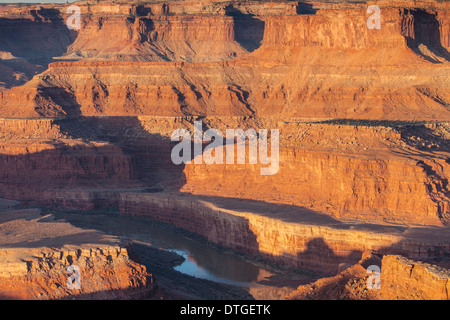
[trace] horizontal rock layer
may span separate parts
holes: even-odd
[[[450,246],[447,237],[432,240],[427,238],[426,232],[420,236],[423,231],[412,230],[403,234],[391,229],[380,226],[372,229],[356,225],[343,225],[324,216],[301,207],[275,206],[235,200],[220,199],[212,197],[173,196],[158,194],[122,193],[119,203],[121,213],[148,217],[169,223],[200,235],[212,242],[254,256],[259,256],[278,263],[299,268],[303,268],[326,274],[335,274],[340,263],[356,263],[364,250],[379,250],[386,253],[393,252],[416,258],[420,257],[431,258],[440,251],[449,252]],[[434,231],[440,234],[445,231]]]
[[[280,128],[279,168],[273,175],[261,175],[261,169],[271,165],[249,164],[247,147],[245,164],[222,164],[186,164],[176,165],[172,162],[171,153],[175,143],[170,141],[171,133],[178,128],[193,130],[193,118],[153,117],[94,117],[66,120],[2,120],[2,136],[5,142],[0,144],[2,166],[0,186],[4,197],[39,200],[41,193],[61,187],[86,187],[98,189],[123,188],[154,188],[162,190],[179,190],[195,194],[259,200],[307,207],[339,219],[415,225],[444,225],[448,222],[447,147],[444,137],[447,124],[443,123],[433,129],[422,126],[402,126],[395,128],[380,124],[318,124],[275,122],[270,119],[218,118],[203,118],[204,124],[225,133],[229,123],[243,128],[255,126]]]
[[[151,274],[147,273],[146,268],[130,259],[128,252],[131,246],[121,242],[118,238],[93,230],[84,230],[76,227],[64,220],[56,220],[52,214],[43,215],[40,209],[34,208],[13,208],[20,204],[0,199],[0,299],[125,299],[151,296],[153,288],[153,282]],[[79,279],[79,287],[71,287],[75,278]],[[71,266],[78,269],[76,274],[67,269]],[[69,276],[72,282],[68,281]]]
[[[449,3],[380,1],[382,29],[367,29],[367,3],[219,2],[184,2],[132,4],[120,2],[81,3],[82,27],[79,31],[66,29],[66,5],[25,6],[0,6],[0,112],[5,119],[0,120],[0,189],[2,196],[34,201],[40,204],[90,209],[107,206],[120,206],[123,213],[148,216],[184,228],[220,245],[282,264],[334,274],[340,263],[356,263],[364,249],[372,249],[414,257],[429,258],[449,249],[444,228],[418,229],[408,225],[442,226],[448,223],[448,124],[433,122],[449,120]],[[206,128],[278,128],[281,132],[280,169],[275,176],[260,176],[260,165],[173,165],[170,157],[171,147],[170,136],[174,129],[191,128],[193,120],[203,120]],[[204,195],[266,201],[261,203],[232,199],[213,200]],[[180,190],[204,196],[171,195]],[[360,123],[354,119],[389,120]],[[337,122],[314,123],[329,118]],[[426,125],[416,124],[418,120],[429,121]],[[339,118],[355,120],[343,124]],[[35,265],[49,266],[38,259]]]
[[[450,277],[450,273],[448,269],[442,268],[425,263],[415,261],[399,256],[389,256],[383,256],[381,274],[382,284],[382,294],[384,299],[409,300],[449,300],[448,294],[450,287],[449,281]]]
[[[255,13],[240,7],[252,8],[251,3],[237,8],[215,3],[225,9],[224,13],[210,14],[205,5],[203,14],[195,12],[182,15],[163,13],[152,14],[152,9],[129,7],[125,10],[124,5],[88,6],[90,14],[83,15],[83,27],[75,34],[64,29],[63,18],[56,12],[39,13],[43,17],[38,19],[33,14],[24,12],[22,19],[31,19],[23,24],[13,12],[4,14],[5,54],[28,60],[45,59],[49,69],[23,86],[14,88],[0,94],[0,111],[7,117],[52,117],[82,115],[150,115],[181,116],[185,115],[232,116],[254,115],[283,117],[380,119],[403,120],[450,120],[448,112],[448,8],[446,4],[422,3],[413,8],[406,3],[381,3],[383,22],[382,29],[367,29],[366,6],[359,5],[349,8],[348,4],[311,7],[312,14],[305,14],[299,9],[292,13],[275,13],[269,9]],[[58,43],[31,41],[23,28],[28,28],[27,23],[35,24],[35,28],[52,28]],[[51,63],[54,57],[66,54],[62,59],[83,60],[83,63],[73,62]],[[18,33],[31,48],[14,41]],[[112,42],[108,34],[116,34]],[[288,8],[293,4],[280,3]],[[111,8],[102,15],[102,9]]]
[[[381,258],[373,255],[367,256],[358,263],[341,272],[337,275],[329,278],[323,278],[311,284],[303,285],[286,297],[290,300],[330,299],[387,300],[448,300],[449,280],[450,275],[449,270],[441,267],[418,261],[411,260],[399,255],[386,255]],[[379,266],[379,286],[371,290],[368,286],[370,273],[372,272],[367,269],[374,270],[373,266]]]
[[[31,256],[24,260],[15,262],[13,257],[21,254],[19,250],[11,249],[3,249],[0,255],[1,270],[0,275],[0,299],[65,299],[69,298],[84,299],[112,299],[137,298],[146,296],[151,292],[152,284],[152,278],[146,271],[144,267],[130,260],[125,248],[121,248],[104,246],[99,248],[85,249],[75,249],[71,251],[42,249],[33,251],[29,249],[27,253]],[[79,266],[81,289],[72,289],[67,286],[67,279],[72,275],[66,271],[70,265]]]
[[[267,166],[221,165],[187,165],[184,171],[186,179],[183,191],[192,193],[240,198],[246,198],[308,206],[320,209],[338,218],[344,218],[414,224],[441,225],[448,219],[448,201],[435,198],[430,190],[435,183],[421,164],[414,160],[396,159],[389,160],[369,157],[347,157],[342,155],[298,150],[280,150],[280,167],[277,174],[270,176],[260,176],[260,168]],[[211,176],[215,177],[217,183],[207,183]],[[436,166],[448,166],[444,161]],[[240,180],[236,181],[237,172]],[[436,181],[438,189],[440,183]]]

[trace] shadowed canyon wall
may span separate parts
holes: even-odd
[[[102,15],[101,11],[108,7],[87,6],[81,8],[91,13],[83,16],[83,25],[70,47],[67,40],[61,41],[60,48],[67,47],[67,53],[59,59],[83,59],[83,62],[63,62],[50,64],[48,70],[25,85],[3,93],[0,97],[3,115],[18,117],[81,115],[219,115],[247,115],[320,118],[340,117],[365,119],[426,120],[435,119],[448,120],[448,57],[446,53],[448,48],[448,5],[444,3],[421,4],[426,8],[411,8],[405,3],[383,5],[383,28],[370,30],[366,27],[367,13],[364,5],[319,6],[313,14],[298,14],[294,10],[284,15],[270,10],[253,12],[242,7],[215,11],[201,8],[206,14],[186,11],[182,16],[160,13],[123,5],[111,5],[111,13]],[[75,110],[67,110],[63,103],[81,106]],[[60,27],[56,21],[39,21],[43,24]],[[15,16],[10,13],[4,17],[6,23]],[[116,70],[128,77],[116,77]],[[111,39],[106,35],[114,33],[118,35]]]
[[[69,32],[64,24],[66,5],[32,6],[1,6],[0,14],[0,100],[0,196],[31,201],[42,205],[89,209],[118,205],[123,213],[147,216],[184,228],[220,245],[279,263],[301,268],[319,269],[328,274],[335,274],[340,263],[356,263],[365,249],[422,258],[433,258],[440,249],[449,252],[448,239],[438,240],[431,233],[441,234],[449,220],[449,76],[449,3],[379,1],[382,13],[382,28],[371,30],[366,25],[368,3],[226,2],[183,2],[131,4],[119,3],[81,3],[82,29]],[[280,168],[275,176],[260,176],[261,165],[174,165],[171,160],[172,132],[183,127],[192,131],[194,120],[202,120],[205,128],[280,129]]]
[[[426,263],[414,261],[397,255],[387,255],[381,256],[377,253],[367,251],[363,253],[363,258],[356,264],[346,269],[335,276],[321,279],[311,284],[300,286],[285,298],[289,300],[313,300],[317,299],[324,300],[346,300],[350,299],[363,300],[448,300],[449,278],[449,273],[447,269]],[[380,287],[368,290],[368,286],[370,273],[366,272],[369,265],[376,265],[381,267],[380,280]]]
[[[46,188],[71,187],[151,187],[175,189],[190,193],[252,199],[309,207],[340,219],[372,221],[422,225],[442,225],[448,223],[448,187],[447,180],[448,162],[445,153],[448,147],[445,139],[436,133],[440,130],[447,134],[447,126],[443,124],[433,131],[424,126],[404,126],[395,129],[380,125],[374,126],[322,124],[279,124],[281,140],[278,172],[273,175],[264,176],[260,174],[261,164],[250,165],[247,157],[246,164],[200,164],[176,165],[172,164],[170,134],[179,126],[192,130],[193,118],[117,117],[86,118],[77,120],[2,120],[2,136],[7,141],[1,144],[2,156],[2,189],[6,196],[39,199],[38,193]],[[206,126],[222,129],[224,119],[205,119]],[[415,138],[427,144],[423,151],[419,146],[408,146]],[[235,122],[237,126],[243,121],[250,125],[249,120],[227,119],[225,123]],[[439,151],[441,155],[429,158],[429,150]],[[423,137],[429,130],[431,137]],[[34,189],[38,192],[31,198]],[[211,181],[212,175],[218,179]]]
[[[26,253],[30,255],[27,261],[14,261],[14,255],[20,256],[20,251],[13,249],[3,249],[0,255],[0,262],[2,267],[0,275],[0,299],[23,299],[27,300],[46,299],[126,299],[131,297],[137,299],[147,296],[152,289],[152,277],[146,272],[145,268],[129,259],[125,248],[105,247],[80,250],[82,249],[75,249],[71,251],[66,249],[58,250],[40,249],[30,250]],[[67,285],[67,278],[71,275],[65,270],[71,265],[76,265],[80,267],[81,279],[81,289],[70,289]]]
[[[0,299],[124,299],[149,297],[154,290],[152,275],[147,272],[145,267],[137,263],[129,257],[134,254],[131,245],[121,241],[119,238],[102,233],[96,230],[84,230],[76,227],[64,220],[57,220],[53,214],[42,214],[42,210],[37,208],[22,207],[18,201],[0,200]],[[77,268],[76,273],[71,272],[70,267]]]
[[[169,223],[200,235],[212,242],[254,256],[258,256],[284,265],[306,269],[325,274],[335,274],[342,263],[352,264],[358,262],[364,250],[378,250],[384,253],[396,253],[416,259],[431,259],[441,252],[449,252],[450,245],[444,231],[435,230],[428,233],[439,232],[440,239],[427,239],[427,231],[421,230],[406,232],[393,228],[378,226],[371,227],[346,224],[305,208],[281,205],[268,206],[263,202],[246,202],[242,200],[200,196],[166,196],[159,194],[123,193],[119,201],[120,213],[146,216]]]

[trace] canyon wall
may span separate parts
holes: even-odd
[[[440,130],[447,130],[444,122],[432,130],[424,126],[407,126],[396,128],[380,125],[276,123],[269,119],[260,123],[244,118],[202,118],[204,125],[226,132],[228,124],[267,127],[273,126],[280,129],[279,165],[274,175],[261,175],[261,169],[271,165],[250,164],[247,151],[245,164],[228,163],[218,164],[174,164],[170,156],[175,142],[170,141],[171,133],[178,128],[185,128],[192,131],[194,118],[123,117],[93,118],[66,120],[1,120],[3,141],[0,145],[2,166],[0,186],[4,196],[23,200],[30,199],[46,202],[46,197],[59,188],[93,188],[101,195],[102,189],[127,188],[173,190],[194,194],[260,200],[270,203],[281,203],[309,208],[342,220],[359,220],[368,222],[442,226],[448,223],[448,163],[446,155],[447,146],[444,137],[439,136]],[[429,157],[430,150],[440,151],[433,157]]]
[[[75,34],[65,32],[54,39],[65,38],[56,45],[43,41],[31,49],[14,42],[14,33],[23,33],[20,25],[12,24],[18,13],[5,13],[2,23],[15,26],[9,29],[7,45],[1,51],[30,60],[30,55],[48,52],[54,45],[65,50],[57,59],[82,61],[50,63],[47,70],[23,86],[4,92],[0,96],[2,115],[12,117],[52,117],[86,115],[235,116],[250,115],[283,117],[418,120],[449,120],[448,107],[448,4],[422,3],[414,7],[402,2],[382,4],[383,28],[369,30],[366,25],[366,5],[311,5],[312,13],[302,13],[301,9],[277,11],[276,4],[261,4],[266,10],[253,9],[252,3],[236,5],[213,3],[184,14],[163,12],[154,14],[152,8],[119,5],[81,6],[90,13],[83,15],[83,27]],[[59,28],[64,16],[58,13],[60,9],[46,13],[47,21],[26,13],[21,16],[40,26]],[[294,4],[280,3],[287,8]],[[107,34],[116,34],[112,40]],[[207,10],[212,7],[224,10]]]
[[[289,132],[281,143],[295,145],[295,147],[281,147],[279,153],[279,169],[272,175],[261,175],[261,168],[271,166],[261,164],[249,165],[248,157],[245,165],[235,164],[187,164],[183,170],[185,182],[181,190],[190,193],[262,200],[267,202],[284,203],[313,208],[339,219],[357,219],[364,221],[391,222],[405,224],[441,225],[448,223],[448,197],[447,180],[448,164],[445,158],[441,159],[435,158],[431,161],[412,153],[401,156],[392,150],[402,142],[401,133],[397,130],[381,127],[347,126],[315,124],[298,124],[294,130],[292,124],[281,128],[280,136]],[[214,185],[209,182],[210,176],[216,177]]]
[[[343,224],[311,210],[299,207],[282,205],[274,206],[256,202],[212,197],[132,193],[124,193],[120,195],[119,206],[121,213],[148,217],[168,223],[202,236],[213,243],[245,253],[251,256],[259,256],[270,261],[293,267],[307,269],[326,274],[335,274],[342,263],[352,264],[358,262],[364,250],[377,250],[381,252],[402,254],[412,258],[431,258],[443,251],[448,252],[450,248],[445,232],[436,230],[442,237],[438,240],[427,240],[426,232],[420,235],[423,231],[399,232],[393,228],[374,225],[373,228],[349,224]]]
[[[365,252],[365,257],[359,263],[349,267],[335,276],[321,279],[311,284],[300,286],[285,298],[289,300],[334,299],[383,300],[449,300],[448,294],[449,286],[448,281],[450,277],[448,269],[422,262],[409,259],[396,255],[385,255],[381,258],[376,254],[369,255]],[[370,273],[366,269],[371,265],[376,265],[381,267],[380,280],[380,287],[377,289],[368,289],[367,284]]]
[[[133,254],[132,246],[122,241],[116,237],[104,234],[96,230],[80,229],[64,220],[57,220],[53,214],[43,214],[41,209],[25,207],[22,203],[0,199],[0,299],[120,299],[151,297],[154,287],[152,275],[148,273],[145,267],[137,263],[130,258]],[[76,273],[67,269],[71,266],[78,269]],[[73,282],[76,278],[80,282]],[[78,285],[72,288],[71,284]]]
[[[158,182],[169,185],[173,188],[179,187],[182,166],[175,166],[170,160],[171,146],[167,137],[155,132],[155,119],[140,119],[133,117],[125,117],[117,118],[110,117],[106,118],[62,119],[58,120],[52,119],[1,119],[0,141],[1,159],[2,164],[0,187],[4,196],[24,200],[41,200],[45,203],[45,197],[41,199],[41,193],[51,194],[55,190],[67,190],[71,188],[93,188],[101,193],[101,189],[122,188],[145,188]],[[169,125],[176,126],[177,119],[158,120],[168,126],[167,131],[172,131]],[[179,119],[177,123],[183,123],[184,119]]]
[[[449,300],[448,292],[450,288],[449,281],[450,275],[447,269],[421,262],[415,261],[399,256],[393,256],[389,255],[383,257],[381,273],[382,285],[382,291],[383,299],[410,300]]]
[[[382,14],[382,29],[367,29],[367,3],[227,2],[186,2],[131,4],[81,2],[82,28],[78,31],[66,29],[66,5],[0,6],[0,116],[0,190],[3,197],[33,201],[40,205],[87,209],[118,205],[122,213],[146,216],[195,232],[213,243],[282,264],[335,274],[340,263],[355,264],[367,248],[414,258],[434,258],[440,251],[450,252],[445,227],[449,220],[449,104],[449,3],[434,2],[378,1]],[[280,168],[275,176],[261,176],[262,165],[174,165],[170,157],[174,129],[192,129],[194,120],[202,120],[205,128],[280,129]],[[41,272],[38,267],[28,275],[40,282]],[[44,257],[31,265],[49,269]],[[64,261],[55,260],[49,264],[65,266]],[[122,288],[122,281],[105,287]],[[18,296],[37,297],[34,291]],[[97,263],[106,268],[102,257]]]
[[[122,17],[100,17],[88,20],[79,33],[75,41],[67,50],[67,54],[74,59],[86,58],[146,61],[166,61],[170,60],[187,61],[218,61],[232,58],[247,52],[242,48],[234,41],[234,20],[230,17],[163,16],[155,17],[134,17],[126,19]],[[109,33],[117,35],[113,41],[108,37]]]
[[[255,199],[273,202],[279,202],[322,209],[337,218],[360,218],[364,220],[440,225],[447,220],[442,220],[443,216],[448,217],[448,201],[436,201],[428,190],[429,178],[425,170],[414,161],[405,164],[402,160],[389,160],[350,158],[340,155],[321,154],[298,150],[280,151],[280,170],[275,176],[259,177],[259,169],[241,167],[239,171],[240,183],[236,184],[236,170],[233,165],[187,165],[185,170],[186,182],[181,191],[203,194]],[[219,182],[213,185],[206,183],[210,176],[216,176]]]
[[[0,299],[24,299],[28,300],[67,299],[137,299],[147,296],[151,293],[153,280],[144,267],[130,260],[125,248],[104,246],[97,248],[75,249],[71,250],[65,249],[52,249],[27,250],[28,259],[18,261],[17,256],[24,257],[23,249],[2,249],[0,256],[1,271],[0,276]],[[72,275],[66,271],[71,264],[80,267],[80,275],[81,289],[70,289],[67,284],[67,279]]]
[[[317,46],[324,48],[349,49],[365,49],[369,48],[378,49],[395,49],[399,51],[405,50],[410,46],[416,46],[422,43],[438,49],[442,47],[449,50],[448,25],[448,16],[445,14],[449,4],[442,4],[442,8],[414,8],[390,6],[381,6],[382,27],[378,29],[369,29],[366,24],[370,14],[367,13],[367,8],[371,3],[365,5],[356,5],[338,10],[329,8],[319,9],[313,14],[286,16],[273,16],[266,19],[264,38],[264,46],[287,46],[294,47]]]

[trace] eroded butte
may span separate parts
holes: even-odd
[[[22,209],[4,209],[0,214],[0,298],[113,298],[154,297],[152,271],[131,258],[117,238],[41,215],[40,210],[29,208],[88,210],[116,208],[124,215],[147,217],[185,230],[214,244],[268,264],[318,272],[323,279],[299,287],[289,298],[316,299],[447,299],[450,246],[449,222],[450,128],[450,44],[449,3],[441,1],[302,2],[284,1],[77,1],[81,13],[80,30],[67,29],[67,5],[0,5],[0,197],[21,202]],[[275,175],[260,175],[261,164],[196,164],[173,164],[171,133],[180,128],[194,133],[194,121],[202,121],[203,129],[279,129],[279,169]],[[84,292],[76,293],[64,287],[70,256],[83,266],[88,284]],[[381,267],[382,290],[369,292],[364,285],[368,260]],[[381,29],[370,29],[367,25],[369,5],[381,7]],[[165,297],[181,297],[166,287]],[[103,274],[114,280],[99,281],[96,277]],[[26,283],[20,291],[16,283]]]

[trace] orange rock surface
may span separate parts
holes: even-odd
[[[107,236],[93,230],[84,230],[77,228],[66,222],[56,220],[50,215],[42,216],[39,209],[3,209],[0,213],[0,299],[127,299],[148,296],[153,287],[151,274],[147,273],[145,267],[129,259],[127,250],[118,240],[111,236]],[[69,288],[67,280],[72,274],[66,270],[72,265],[79,267],[80,273],[80,288]]]
[[[222,246],[289,266],[320,272],[324,274],[335,274],[342,263],[352,264],[357,262],[365,250],[376,250],[383,253],[401,254],[412,258],[433,259],[450,250],[450,240],[447,229],[431,228],[401,228],[379,224],[345,223],[314,211],[299,207],[284,205],[269,205],[263,202],[238,199],[229,199],[216,197],[135,193],[127,192],[120,195],[119,206],[122,214],[145,216],[169,223],[200,235],[212,242]]]
[[[215,10],[220,4],[213,2],[198,14],[198,9],[181,16],[155,12],[152,6],[137,9],[135,5],[115,4],[94,6],[86,5],[80,9],[92,13],[83,17],[83,26],[76,35],[68,31],[50,30],[60,34],[58,43],[38,42],[35,47],[28,48],[14,40],[14,33],[24,33],[25,24],[17,24],[18,12],[4,12],[5,52],[32,57],[33,51],[43,55],[56,45],[61,53],[61,59],[75,59],[84,61],[51,63],[46,71],[36,76],[24,86],[14,88],[0,95],[1,112],[4,116],[23,117],[82,115],[246,115],[315,118],[342,118],[412,120],[448,120],[448,47],[448,3],[427,2],[415,8],[403,2],[382,4],[384,22],[383,28],[371,30],[366,27],[366,5],[317,6],[313,14],[296,14],[289,3],[285,4],[287,12],[274,11],[269,5],[253,14],[252,1],[235,9],[232,4],[221,3],[222,10]],[[49,28],[47,23],[26,11],[19,15],[38,28]],[[61,9],[40,9],[46,20],[63,21],[59,13]],[[112,42],[108,34],[116,34]]]
[[[386,255],[381,258],[379,255],[372,255],[368,254],[359,263],[347,268],[334,277],[320,279],[315,283],[301,286],[285,298],[289,300],[301,300],[321,299],[346,300],[350,299],[365,300],[448,300],[449,280],[450,274],[448,269],[408,259],[401,256],[391,255]],[[379,289],[368,289],[367,281],[371,273],[366,270],[371,265],[376,265],[381,267],[380,279],[380,285]]]
[[[392,270],[391,291],[382,291],[388,298],[445,298],[439,288],[434,291],[422,283],[441,283],[423,269],[414,279],[407,279],[407,263],[391,256],[398,255],[430,262],[450,254],[449,224],[450,94],[450,4],[438,1],[315,2],[267,1],[146,1],[80,1],[81,30],[67,29],[67,5],[0,5],[0,196],[40,205],[84,209],[118,206],[123,214],[148,216],[184,228],[222,246],[292,267],[318,270],[327,275],[335,275],[341,263],[355,265],[365,250],[376,250],[385,255],[383,270]],[[204,129],[280,129],[280,165],[276,175],[261,176],[261,164],[199,164],[173,165],[171,158],[171,132],[182,127],[192,132],[194,120],[202,120]],[[48,298],[68,297],[60,271],[68,265],[64,258],[72,249],[49,250],[44,256],[24,248],[30,263],[26,273],[22,263],[1,279],[0,290],[16,290],[14,282],[26,283],[24,290],[9,294],[15,297]],[[114,245],[113,271],[103,256],[79,255],[85,272],[102,275],[117,274],[117,282],[95,286],[96,278],[87,279],[86,296],[101,291],[143,287],[146,271],[132,262]],[[321,288],[336,281],[345,286],[354,278],[363,279],[364,268],[359,263],[334,278],[322,280]],[[367,29],[367,7],[373,3],[381,7],[382,29]],[[54,283],[59,291],[41,291],[32,288],[34,283]],[[352,287],[346,298],[377,298]],[[8,247],[0,259],[24,254]],[[419,289],[406,294],[413,282]]]

